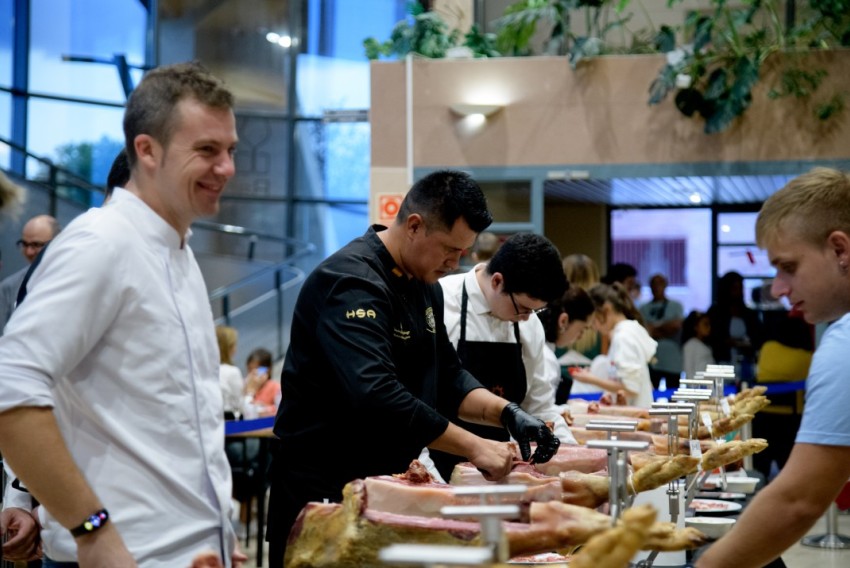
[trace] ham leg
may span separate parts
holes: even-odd
[[[343,504],[309,503],[301,512],[289,535],[284,565],[288,568],[324,567],[353,568],[378,565],[377,557],[380,550],[395,542],[479,546],[479,523],[403,515],[373,511],[367,507],[368,499],[366,484],[361,480],[354,480],[343,489]],[[589,509],[555,502],[531,504],[531,524],[507,522],[503,524],[510,556],[516,556],[568,549],[584,543],[591,537],[610,528],[610,517]],[[663,528],[661,540],[649,540],[646,546],[692,548],[705,543],[705,536],[692,529],[674,530]],[[535,513],[536,506],[542,507]]]

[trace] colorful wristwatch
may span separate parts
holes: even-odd
[[[75,537],[77,537],[92,533],[103,527],[109,519],[109,515],[107,509],[101,509],[86,519],[83,523],[71,530],[71,534]]]

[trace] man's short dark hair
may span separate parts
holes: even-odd
[[[501,273],[504,279],[504,293],[524,294],[547,303],[561,297],[569,285],[562,267],[560,252],[546,237],[532,233],[519,233],[507,238],[487,265],[487,274]]]
[[[489,212],[484,194],[476,182],[466,173],[449,170],[443,170],[429,174],[415,183],[404,198],[397,216],[397,223],[403,223],[410,214],[419,214],[424,218],[428,231],[434,230],[451,231],[457,219],[462,217],[474,232],[479,233],[486,229],[492,222],[492,216]]]
[[[135,138],[141,134],[149,134],[166,148],[173,132],[179,124],[175,115],[175,108],[181,100],[192,98],[205,105],[215,108],[232,109],[234,104],[234,97],[221,80],[212,75],[200,63],[192,62],[159,67],[148,72],[129,97],[125,111],[123,125],[128,161],[131,169],[135,164],[137,158],[134,145]]]
[[[602,278],[602,282],[609,285],[618,282],[622,283],[629,277],[637,277],[637,271],[635,267],[627,263],[615,263],[610,266],[606,275]]]

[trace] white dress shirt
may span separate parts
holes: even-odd
[[[239,368],[233,365],[222,363],[220,366],[220,373],[219,377],[220,383],[220,387],[222,391],[224,411],[237,412],[242,412],[243,401],[244,381],[242,374]]]
[[[109,511],[112,521],[140,567],[158,568],[189,566],[196,553],[212,549],[229,565],[235,538],[230,522],[231,492],[230,469],[224,452],[222,398],[219,382],[219,357],[206,287],[190,247],[181,245],[181,236],[139,198],[128,192],[120,192],[104,207],[81,214],[52,242],[30,283],[28,299],[15,311],[0,342],[0,412],[20,406],[53,407],[65,443],[92,488]],[[70,534],[41,506],[42,537],[46,555],[57,561],[75,561],[76,547]]]
[[[541,420],[554,423],[556,436],[564,443],[577,444],[555,403],[555,394],[560,375],[560,370],[553,376],[551,367],[547,368],[545,357],[546,346],[544,328],[536,315],[532,314],[527,320],[519,322],[519,329],[523,363],[526,371],[527,390],[525,398],[520,404],[522,409]],[[476,277],[476,271],[485,269],[486,263],[477,265],[467,273],[447,276],[439,280],[444,292],[444,318],[449,338],[456,348],[460,337],[460,322],[462,289],[465,282],[468,296],[466,323],[466,340],[473,341],[516,343],[513,322],[505,321],[493,316]]]

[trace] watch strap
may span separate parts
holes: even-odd
[[[105,509],[101,509],[88,517],[85,521],[75,528],[71,529],[71,534],[75,537],[77,537],[92,533],[103,527],[109,521],[109,512]]]

